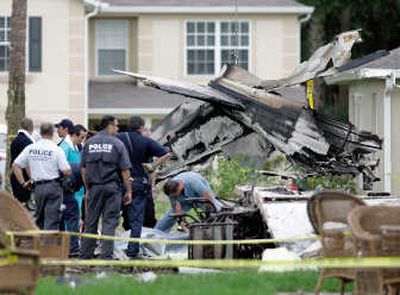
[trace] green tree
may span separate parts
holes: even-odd
[[[314,6],[315,10],[312,17],[308,23],[303,26],[302,31],[302,59],[305,60],[320,46],[328,42],[337,34],[344,31],[354,29],[362,29],[362,34],[363,42],[355,46],[352,55],[354,59],[381,49],[392,49],[400,46],[400,0],[298,0],[304,4]],[[343,118],[347,118],[347,113],[348,99],[346,86],[326,87],[322,81],[316,81],[316,85],[314,93],[322,112],[329,113]]]

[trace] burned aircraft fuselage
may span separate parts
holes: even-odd
[[[368,185],[377,180],[373,173],[376,164],[368,160],[368,155],[382,148],[382,140],[377,136],[367,132],[358,131],[351,123],[324,115],[307,107],[304,97],[304,88],[296,85],[314,77],[333,73],[336,68],[327,68],[331,60],[336,67],[346,62],[343,56],[349,56],[352,45],[359,40],[359,31],[350,31],[339,35],[330,43],[322,47],[306,62],[300,64],[290,76],[276,81],[264,80],[236,66],[226,66],[221,75],[205,86],[184,82],[178,82],[160,78],[125,72],[121,73],[140,80],[147,85],[167,92],[181,95],[195,100],[191,102],[185,102],[168,115],[154,128],[152,137],[170,148],[174,156],[171,162],[160,171],[163,177],[168,177],[199,163],[204,163],[215,155],[221,153],[228,157],[240,154],[261,156],[265,159],[275,150],[279,150],[292,163],[302,168],[305,174],[316,175],[348,174],[355,175],[362,173],[364,177],[364,183]]]
[[[382,140],[375,135],[365,132],[359,132],[351,123],[329,117],[309,108],[305,107],[303,101],[291,99],[277,93],[273,93],[249,86],[237,79],[246,77],[247,72],[234,66],[226,68],[224,75],[210,82],[206,88],[217,92],[224,100],[210,96],[200,98],[204,102],[185,103],[177,108],[154,128],[152,137],[169,147],[176,157],[171,166],[165,168],[164,172],[166,176],[173,171],[177,171],[205,161],[217,153],[221,153],[229,157],[240,154],[256,153],[263,154],[266,159],[275,148],[284,154],[289,161],[301,167],[306,174],[313,175],[352,174],[356,175],[362,172],[367,183],[375,180],[372,169],[367,162],[363,161],[364,156],[381,149]],[[152,80],[152,85],[158,85],[161,90],[170,91],[167,84],[156,84]],[[250,81],[254,77],[249,75],[245,81]],[[198,98],[195,92],[191,97]],[[175,84],[174,93],[178,92]],[[239,144],[244,141],[247,145]]]

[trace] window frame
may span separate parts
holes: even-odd
[[[221,58],[221,51],[224,49],[235,48],[231,47],[221,46],[221,23],[226,22],[233,23],[238,22],[239,24],[244,22],[248,24],[249,29],[248,33],[249,41],[247,47],[240,46],[236,47],[240,50],[243,49],[248,49],[248,71],[252,70],[252,29],[252,22],[248,19],[241,19],[237,20],[227,19],[200,19],[194,18],[192,19],[186,19],[183,24],[184,28],[183,29],[184,35],[183,39],[184,45],[184,57],[183,76],[189,78],[195,78],[214,77],[218,75],[221,71],[222,67]],[[189,46],[188,47],[187,40],[187,34],[188,36],[187,27],[188,23],[197,23],[199,22],[203,22],[205,23],[210,22],[214,23],[215,31],[215,44],[213,48],[214,52],[214,74],[188,74],[188,58],[187,54],[189,49],[196,49],[196,47]],[[198,49],[205,49],[208,47],[197,47]]]
[[[113,21],[122,22],[125,24],[126,28],[125,48],[123,48],[125,51],[125,69],[123,70],[128,70],[130,65],[129,54],[130,41],[129,39],[130,27],[130,23],[128,19],[118,19],[114,18],[112,19],[96,19],[95,22],[95,27],[94,31],[95,39],[95,76],[98,77],[114,78],[118,75],[109,74],[111,75],[104,74],[100,74],[99,71],[99,51],[101,48],[100,49],[99,44],[98,31],[97,26],[99,22],[108,22]],[[119,47],[117,48],[112,48],[115,49],[122,49]],[[112,49],[110,48],[106,48],[110,50]]]
[[[25,51],[25,70],[26,74],[30,74],[41,73],[43,72],[43,16],[41,15],[35,15],[37,14],[30,15],[28,14],[26,18],[26,26]],[[41,30],[41,49],[42,55],[40,63],[41,64],[40,69],[41,70],[31,70],[30,67],[30,46],[31,46],[29,38],[31,30],[30,23],[30,19],[35,17],[40,18],[42,23]],[[9,55],[10,53],[10,48],[11,42],[10,40],[8,41],[0,41],[0,45],[9,47]],[[11,14],[10,16],[6,15],[0,15],[0,18],[9,18],[10,30],[9,34],[10,32],[9,38],[11,38]],[[0,75],[8,75],[9,71],[9,64],[7,70],[0,70]],[[9,61],[10,59],[10,54],[9,57]]]
[[[4,27],[5,34],[7,37],[8,41],[0,41],[0,46],[3,46],[8,48],[8,64],[7,69],[1,70],[3,69],[0,69],[0,73],[8,73],[9,71],[10,54],[10,50],[11,40],[10,42],[11,36],[11,16],[5,15],[0,15],[0,18],[3,18],[5,22],[5,26],[1,28],[3,29]],[[7,26],[7,19],[9,19],[9,26]]]

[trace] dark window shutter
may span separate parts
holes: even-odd
[[[42,17],[29,17],[29,71],[34,72],[38,72],[42,70]]]

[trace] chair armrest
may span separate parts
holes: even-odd
[[[200,197],[196,198],[189,198],[185,199],[186,202],[191,203],[195,202],[204,203],[211,203],[209,199]]]
[[[39,257],[40,252],[35,250],[21,249],[15,249],[11,251],[11,254],[18,255],[18,256],[33,257]]]
[[[40,251],[40,236],[36,233],[30,233],[18,232],[14,232],[10,238],[10,247],[17,251],[26,251],[26,249],[21,248],[17,246],[16,247],[15,240],[17,240],[32,239],[33,247],[34,251]]]
[[[185,213],[171,213],[170,216],[176,218],[177,220],[182,219],[186,217],[190,218],[191,219],[195,222],[199,222],[196,218],[189,214]]]
[[[367,242],[378,242],[383,238],[379,235],[375,235],[367,232],[358,233],[354,233],[353,231],[353,235],[356,239],[357,240]]]
[[[189,198],[185,199],[185,202],[190,203],[188,204],[198,203],[211,205],[213,210],[216,212],[217,210],[213,202],[206,198],[200,197],[198,198]]]
[[[64,235],[67,233],[65,232],[57,231],[53,230],[55,231],[47,230],[49,231],[42,231],[40,232],[40,236],[55,236]]]

